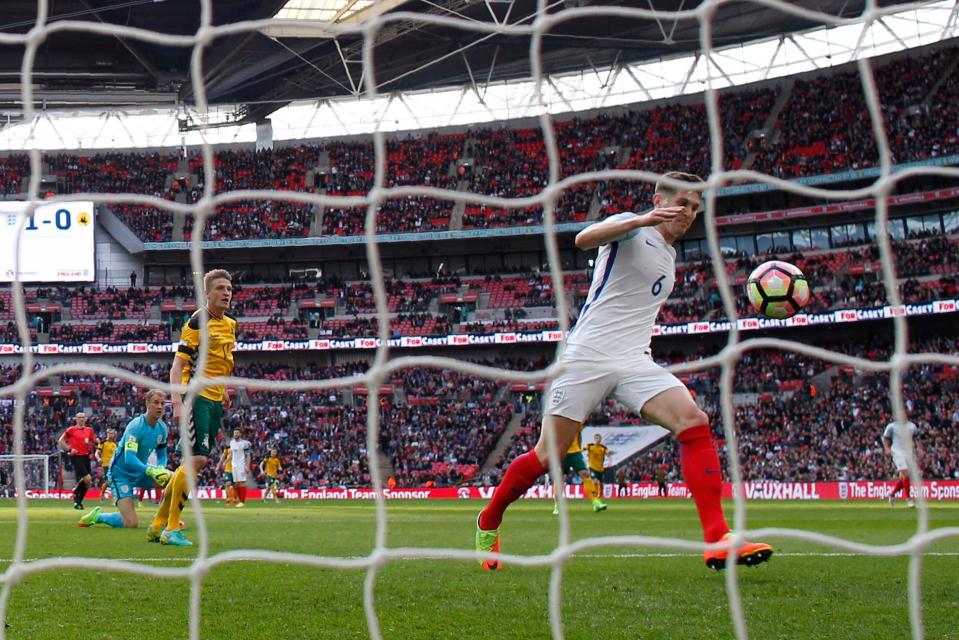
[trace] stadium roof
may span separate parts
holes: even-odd
[[[276,19],[316,20],[335,23],[347,20],[357,13],[368,8],[373,4],[373,0],[289,0],[276,15]]]
[[[374,75],[379,92],[406,91],[442,86],[481,85],[530,75],[528,36],[475,31],[417,20],[415,15],[464,19],[473,23],[529,25],[536,12],[537,0],[216,0],[212,3],[215,26],[277,16],[297,20],[321,20],[355,28],[373,15],[402,11],[413,16],[384,24],[377,32]],[[292,101],[364,94],[361,32],[317,35],[318,22],[283,22],[266,29],[221,36],[206,47],[203,58],[204,81],[210,103],[239,105],[231,118],[234,124],[259,120]],[[110,107],[187,104],[195,100],[190,75],[191,48],[69,29],[49,34],[38,50],[34,67],[35,98],[51,109],[101,105]],[[541,49],[544,70],[549,73],[607,67],[699,50],[699,27],[696,20],[640,20],[609,16],[582,16],[558,24],[544,36]],[[57,0],[51,3],[49,22],[67,20],[124,25],[175,35],[193,35],[200,24],[200,3],[196,0]],[[818,26],[819,22],[746,1],[720,4],[713,21],[713,42],[718,46],[750,41]],[[20,110],[23,45],[4,45],[0,47],[0,109]],[[662,10],[695,9],[703,0],[556,0],[546,3],[550,14],[571,7],[622,6]],[[25,33],[35,24],[37,4],[34,0],[6,0],[0,13],[0,34]],[[854,17],[863,13],[865,0],[804,0],[792,3],[835,16]],[[904,4],[904,0],[882,0],[880,6]]]

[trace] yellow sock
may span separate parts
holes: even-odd
[[[181,466],[178,470],[171,482],[168,488],[172,487],[167,530],[172,531],[180,529],[181,513],[188,499],[188,484],[185,469]]]
[[[172,500],[174,481],[181,472],[182,466],[175,471],[163,493],[161,503],[153,519],[151,526],[152,530],[160,530],[166,527],[169,517],[170,507]]]
[[[595,480],[593,482],[594,492],[594,496],[597,500],[602,498],[602,485],[599,481]]]

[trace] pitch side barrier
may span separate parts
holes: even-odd
[[[859,309],[847,309],[817,314],[801,314],[782,320],[763,318],[741,318],[736,321],[740,331],[746,331],[839,324],[938,314],[955,313],[959,308],[959,300],[940,300],[926,303]],[[399,348],[428,348],[435,347],[559,342],[564,334],[556,329],[531,332],[507,332],[459,334],[440,336],[407,336],[388,339],[389,346]],[[274,352],[289,351],[376,350],[382,341],[374,336],[353,338],[323,338],[304,340],[269,340],[237,343],[235,351],[253,351]],[[166,353],[175,351],[177,344],[136,342],[123,344],[103,344],[99,343],[69,344],[49,343],[31,345],[30,352],[40,355],[75,354],[135,354]],[[725,333],[730,329],[730,321],[702,321],[685,323],[655,325],[652,336],[662,336]],[[0,344],[0,355],[23,353],[23,346],[14,344]]]
[[[860,481],[832,482],[744,482],[746,500],[882,500],[887,499],[895,483],[891,481]],[[388,500],[469,499],[489,500],[496,486],[470,486],[466,487],[420,487],[384,489],[384,497]],[[604,497],[611,499],[631,499],[692,498],[685,483],[668,483],[666,496],[661,496],[658,485],[650,481],[623,485],[604,484]],[[370,488],[325,488],[280,489],[280,498],[287,500],[329,500],[334,501],[375,500],[375,492]],[[923,482],[921,490],[925,499],[933,501],[959,501],[959,480],[930,480]],[[44,491],[40,489],[28,489],[25,497],[35,499],[73,499],[72,491],[65,490]],[[539,484],[529,489],[523,499],[549,499],[553,497],[553,485]],[[199,487],[197,491],[200,500],[226,500],[225,490],[211,487]],[[564,496],[569,499],[584,499],[583,485],[567,483]],[[735,497],[734,484],[723,483],[723,497],[729,499]],[[248,499],[262,499],[263,490],[252,489],[247,492]],[[91,489],[87,495],[90,500],[99,500],[99,491]],[[913,484],[912,497],[917,497],[917,489]]]

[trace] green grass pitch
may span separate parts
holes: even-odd
[[[803,542],[769,539],[778,553],[764,566],[740,569],[740,585],[751,639],[894,639],[911,637],[907,606],[907,558],[858,556]],[[593,549],[570,560],[564,570],[562,621],[567,639],[734,638],[723,574],[707,570],[697,553],[633,547]],[[384,639],[482,638],[549,639],[548,607],[550,568],[508,566],[502,573],[482,573],[475,561],[406,559],[386,563],[375,583],[376,606]],[[341,570],[238,560],[212,569],[203,579],[201,630],[202,638],[311,638],[368,639],[362,600],[365,570]],[[14,586],[9,603],[7,639],[93,638],[171,640],[188,637],[189,580],[152,578],[103,570],[56,569],[28,576]],[[289,502],[279,504],[251,502],[244,511],[209,502],[205,504],[211,553],[247,548],[353,558],[369,554],[374,544],[376,516],[373,503]],[[69,556],[108,557],[167,567],[185,567],[198,551],[146,543],[143,530],[79,529],[70,503],[33,501],[28,508],[30,526],[26,557],[35,559]],[[865,543],[890,544],[908,540],[917,530],[917,511],[876,503],[757,502],[748,502],[747,521],[750,527],[787,527],[821,532]],[[692,501],[613,501],[608,512],[594,514],[586,501],[570,502],[571,539],[630,534],[700,539]],[[388,546],[471,549],[478,501],[397,502],[387,504]],[[922,562],[923,619],[927,639],[959,638],[959,536],[932,544]],[[502,529],[504,553],[546,554],[556,546],[560,528],[547,501],[524,501],[511,507]],[[0,571],[9,569],[16,531],[16,503],[0,499]],[[931,504],[930,528],[959,527],[959,504]],[[192,539],[198,538],[192,511],[185,516]]]

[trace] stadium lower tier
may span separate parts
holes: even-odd
[[[894,471],[889,457],[884,454],[880,434],[892,415],[888,372],[872,372],[791,352],[766,349],[747,351],[735,365],[733,396],[737,450],[744,479],[751,481],[814,482],[888,479]],[[540,396],[547,384],[507,382],[446,369],[415,367],[395,371],[377,390],[380,418],[377,440],[384,476],[392,476],[397,486],[495,484],[508,462],[534,445],[542,418]],[[235,376],[268,381],[316,381],[316,391],[271,391],[234,388],[234,407],[225,423],[225,433],[239,427],[253,444],[255,466],[275,447],[283,462],[283,484],[291,488],[370,485],[367,402],[372,390],[356,375],[366,373],[368,360],[334,366],[263,360],[265,353],[255,361],[240,364]],[[84,410],[97,433],[104,437],[108,428],[122,429],[130,416],[142,411],[142,388],[109,376],[64,373],[42,383],[28,395],[24,439],[26,453],[50,454],[56,450],[56,439],[78,410]],[[920,466],[927,479],[959,479],[959,368],[948,363],[918,362],[905,371],[903,395],[909,417],[919,426]],[[678,449],[668,437],[657,446],[638,450],[616,464],[630,481],[650,480],[663,468],[671,482],[679,481]],[[721,421],[718,367],[680,374],[708,416],[724,462],[733,454]],[[880,363],[892,356],[892,338],[849,332],[842,337],[819,334],[815,339],[808,329],[802,339],[835,352]],[[922,334],[913,337],[910,353],[958,354],[955,324],[931,319]],[[614,402],[603,402],[585,424],[627,430],[644,428],[638,416]],[[553,353],[541,350],[536,358],[482,360],[480,364],[520,371],[538,371],[547,365]],[[691,363],[720,349],[723,343],[703,344],[693,352],[663,351],[658,360],[664,364]],[[0,403],[0,455],[12,452],[13,402]],[[154,380],[168,380],[168,361],[122,366]],[[9,385],[20,377],[19,366],[0,367],[0,384]],[[211,464],[202,472],[201,485],[220,484]],[[177,425],[172,425],[171,444],[177,438]]]

